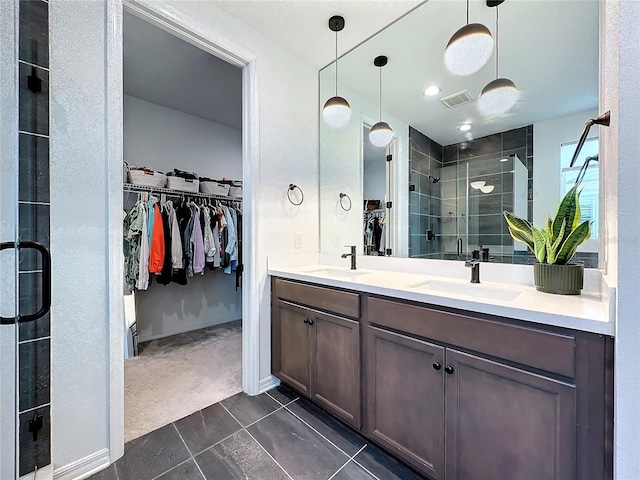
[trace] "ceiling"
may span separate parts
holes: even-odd
[[[342,15],[345,19],[345,29],[338,33],[338,54],[341,55],[384,28],[396,19],[425,1],[424,0],[246,0],[215,0],[215,5],[275,42],[294,55],[318,69],[323,68],[335,59],[335,33],[328,29],[328,19],[334,15]]]
[[[451,144],[598,107],[599,0],[508,0],[499,7],[499,41],[500,75],[513,79],[521,93],[519,102],[509,114],[488,120],[480,114],[475,101],[450,110],[437,99],[467,89],[475,100],[484,86],[495,77],[495,52],[488,64],[475,75],[457,78],[446,71],[443,60],[444,49],[450,36],[465,23],[466,12],[464,0],[431,0],[397,22],[386,30],[343,57],[339,63],[339,79],[341,84],[377,105],[378,101],[378,70],[373,65],[373,57],[383,54],[389,56],[389,63],[383,70],[383,107],[385,111],[411,125],[442,145]],[[483,0],[471,0],[470,21],[484,23],[495,34],[495,8],[487,8]],[[426,97],[421,93],[431,84],[438,84],[443,89],[437,97]],[[321,80],[333,82],[334,66],[330,66],[322,71]],[[469,122],[473,125],[469,138],[457,130],[458,125]]]
[[[177,37],[130,14],[125,12],[123,21],[124,77],[124,93],[169,108],[238,129],[242,128],[242,70],[182,40]]]

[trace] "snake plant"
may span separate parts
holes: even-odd
[[[554,219],[549,217],[544,228],[533,227],[528,221],[517,216],[510,212],[503,212],[511,235],[514,239],[525,243],[535,256],[538,262],[542,264],[554,264],[563,265],[569,263],[576,253],[578,246],[591,236],[591,221],[580,222],[581,214],[579,200],[580,194],[577,189],[579,185],[575,185],[565,196],[560,203]]]

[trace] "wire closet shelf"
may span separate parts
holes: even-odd
[[[195,192],[190,192],[160,187],[156,187],[126,183],[124,183],[124,192],[144,192],[160,194],[177,197],[195,197],[199,198],[220,200],[224,201],[241,203],[243,198],[239,197]]]

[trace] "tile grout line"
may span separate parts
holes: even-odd
[[[371,475],[374,479],[379,480],[381,480],[363,465],[354,458],[352,461],[360,467],[366,472]]]
[[[206,480],[206,477],[202,471],[199,465],[195,459],[193,455],[183,438],[177,427],[173,421],[172,425],[179,436],[186,449],[190,456],[190,459],[193,459],[195,465],[202,476],[203,480]]]
[[[285,474],[289,479],[294,480],[291,476],[264,447],[261,443],[257,441],[253,435],[247,430],[243,427],[242,431],[245,431],[272,460]],[[239,423],[240,423],[236,417],[221,403],[224,409]]]
[[[184,464],[193,459],[195,463],[195,459],[191,457],[190,457],[176,465],[163,472],[155,477],[154,477],[150,480],[156,480],[166,474]]]
[[[44,70],[48,72],[50,71],[50,67],[46,67],[30,62],[20,59],[19,58],[18,63],[19,63]]]
[[[352,461],[354,460],[356,456],[364,450],[368,445],[369,444],[366,444],[358,450],[353,456],[349,458],[345,464],[340,467],[328,480],[331,480],[342,470]]]
[[[347,453],[328,438],[299,416],[297,414],[290,410],[285,406],[284,408],[295,417],[300,421],[311,429],[319,435],[346,456],[349,457]]]
[[[37,137],[43,138],[50,139],[50,135],[40,134],[32,132],[21,130],[19,130],[18,133],[20,134],[24,134]]]

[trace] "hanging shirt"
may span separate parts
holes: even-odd
[[[213,237],[213,231],[211,225],[211,216],[210,209],[207,207],[203,208],[204,221],[204,243],[205,259],[206,263],[212,263],[216,252],[215,243]]]
[[[138,280],[135,287],[139,290],[147,290],[149,283],[149,253],[148,230],[148,216],[147,207],[144,202],[141,202],[141,206],[143,210],[142,217],[143,217],[143,221],[141,233],[141,243]]]
[[[195,209],[194,217],[195,217],[191,240],[192,245],[193,243],[193,273],[198,274],[203,273],[205,265],[205,258],[203,234],[200,221],[200,208],[194,205]]]
[[[218,269],[221,265],[221,259],[220,254],[222,250],[220,242],[220,230],[219,223],[217,215],[213,218],[212,227],[213,241],[215,252],[213,256],[213,267]]]
[[[147,219],[148,246],[151,248],[152,238],[154,225],[155,215],[154,211],[153,206],[155,202],[152,200],[148,200],[147,205],[148,218]]]
[[[162,218],[158,204],[157,203],[152,206],[154,217],[152,239],[150,249],[149,272],[152,273],[161,273],[163,267],[165,255],[164,229],[163,225]]]
[[[183,256],[182,238],[181,237],[179,225],[176,213],[170,200],[166,204],[170,228],[171,246],[171,260],[173,269],[178,269],[182,268]]]
[[[125,282],[125,294],[131,293],[136,286],[139,276],[142,236],[143,220],[145,215],[145,211],[141,202],[137,202],[125,218],[123,230],[124,236]]]
[[[172,267],[172,253],[171,224],[169,220],[169,210],[164,204],[163,206],[161,216],[163,231],[165,251],[161,274],[156,279],[159,284],[166,285],[171,284],[173,270]]]

